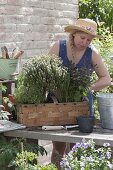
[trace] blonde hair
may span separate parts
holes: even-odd
[[[70,33],[69,38],[69,42],[71,49],[73,60],[75,56],[74,53],[74,38],[73,33]]]

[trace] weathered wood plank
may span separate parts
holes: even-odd
[[[110,143],[111,147],[113,147],[113,130],[107,130],[100,128],[101,129],[98,128],[94,129],[93,133],[89,134],[81,133],[77,130],[73,130],[69,131],[65,130],[50,131],[38,130],[34,131],[26,129],[20,130],[18,130],[7,132],[4,133],[5,136],[20,137],[35,139],[46,140],[57,141],[73,143],[80,142],[84,137],[86,140],[93,139],[96,143],[98,145],[102,145],[104,143]]]

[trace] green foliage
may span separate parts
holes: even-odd
[[[16,90],[14,95],[17,102],[18,103],[43,103],[45,102],[46,94],[47,92],[51,92],[55,94],[59,102],[72,102],[81,101],[82,97],[86,96],[88,91],[88,87],[89,87],[91,82],[90,77],[90,70],[89,72],[84,68],[79,70],[72,66],[71,64],[69,69],[63,66],[62,62],[58,56],[46,55],[43,55],[39,56],[33,57],[27,61],[23,67],[22,73],[20,75],[18,79],[17,86]]]
[[[110,32],[109,27],[107,30],[103,25],[103,29],[102,27],[100,28],[99,29],[100,32],[103,33],[103,37],[100,39],[94,39],[93,43],[94,45],[101,55],[108,70],[112,80],[113,82],[113,34]],[[97,102],[96,95],[97,93],[101,93],[100,92],[96,92],[94,96],[94,103],[95,115],[98,120],[100,117],[99,115]],[[113,93],[113,86],[109,86],[109,87],[102,89],[101,92],[106,93]],[[93,74],[93,78],[94,80],[98,79],[96,75],[97,74]],[[112,59],[111,57],[112,55]]]
[[[113,32],[113,0],[94,0],[96,1],[92,0],[80,0],[79,3],[79,17],[84,18],[89,18],[93,19],[99,23],[104,22],[105,26],[105,28],[109,27],[110,28],[110,32]]]
[[[57,170],[55,166],[52,164],[44,165],[40,165],[38,162],[38,155],[32,152],[23,151],[22,149],[22,152],[17,154],[15,161],[13,162],[15,166],[16,164],[16,170]]]
[[[70,66],[68,71],[70,75],[70,82],[69,86],[67,90],[68,94],[67,95],[67,101],[71,102],[72,101],[82,101],[83,97],[86,97],[89,91],[88,86],[89,88],[92,81],[91,77],[92,71],[93,70],[88,70],[85,68],[76,69],[72,64],[71,67]],[[73,95],[73,99],[72,97]]]
[[[46,55],[43,55],[39,56],[33,57],[27,61],[23,67],[23,71],[20,75],[17,82],[17,88],[15,91],[15,98],[17,102],[22,103],[43,103],[45,100],[46,92],[49,91],[56,91],[58,86],[63,87],[65,88],[68,83],[68,76],[65,69],[61,66],[62,64],[60,60],[58,60],[58,57]],[[65,85],[65,86],[62,85],[66,84]]]
[[[101,39],[95,39],[93,42],[94,45],[97,49],[101,55],[109,72],[112,79],[113,79],[113,59],[112,60],[111,56],[113,57],[113,34],[109,32],[111,31],[108,29],[107,31],[104,27],[103,29],[100,30],[104,33],[104,37]],[[113,93],[113,86],[108,87],[110,88],[105,89],[101,90],[104,92]]]
[[[11,102],[8,97],[3,97],[3,104],[7,104],[8,107],[11,112],[14,111],[16,111],[14,104],[14,103]]]
[[[54,166],[56,165],[50,164],[46,165],[39,166],[39,169],[37,170],[59,170]]]
[[[110,55],[112,54],[113,56],[113,33],[110,32],[109,28],[106,29],[104,25],[100,27],[99,28],[99,32],[101,32],[102,36],[102,38],[100,39],[94,39],[93,43],[100,53],[102,57],[106,60],[108,60]]]
[[[23,143],[21,143],[21,151],[19,154],[18,152],[14,161],[12,161],[12,166],[13,164],[16,168],[16,170],[57,170],[55,166],[52,164],[44,165],[40,165],[38,162],[38,154],[35,152],[30,152],[26,150],[24,150],[23,145]]]
[[[0,90],[5,93],[7,88],[8,87],[4,86],[1,82],[0,85]]]
[[[16,157],[17,151],[17,149],[15,149],[15,145],[11,144],[13,143],[8,143],[5,138],[1,136],[0,139],[0,169],[5,170],[8,168],[8,165],[13,158]]]
[[[37,158],[38,158],[37,154],[36,154],[32,152],[23,151],[20,153],[18,153],[14,162],[14,164],[15,164],[17,168],[15,169],[20,170],[28,170],[35,169],[33,167],[36,162],[37,164]]]
[[[28,143],[25,139],[14,139],[10,140],[10,142],[5,139],[5,138],[1,136],[0,139],[0,169],[2,170],[6,170],[6,169],[8,170],[8,165],[10,168],[9,164],[10,166],[11,161],[13,161],[16,157],[17,154],[21,152],[21,143],[22,141],[24,145],[23,146],[24,149],[29,152],[33,152],[37,154],[38,156],[39,154],[44,155],[45,153],[47,154],[46,150],[41,146],[37,144],[38,145],[31,143],[33,144]]]

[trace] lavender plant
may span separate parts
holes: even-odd
[[[68,154],[63,156],[61,163],[60,162],[61,168],[63,170],[97,170],[108,170],[113,169],[113,166],[112,151],[109,143],[104,143],[103,146],[97,147],[94,141],[92,140],[87,141],[83,139],[81,143],[76,143],[72,149]]]

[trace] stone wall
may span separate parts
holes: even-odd
[[[22,58],[24,60],[38,54],[47,53],[48,50],[53,42],[57,40],[62,37],[66,37],[66,33],[63,32],[63,27],[68,24],[73,23],[71,22],[75,21],[78,16],[78,0],[0,0],[0,48],[3,46],[7,46],[7,47],[10,52],[11,53],[14,48],[18,46],[20,50],[24,50],[24,54]]]

